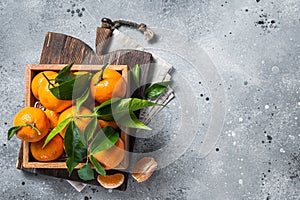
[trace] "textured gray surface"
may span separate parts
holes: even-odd
[[[161,1],[133,1],[129,3],[120,0],[106,1],[87,0],[59,2],[62,1],[17,1],[1,0],[0,5],[1,24],[0,35],[1,112],[0,117],[1,128],[0,147],[2,173],[0,173],[1,199],[138,199],[300,199],[300,151],[299,147],[300,135],[300,78],[300,36],[300,0],[273,0],[241,0],[188,1],[167,0]],[[139,184],[130,179],[127,192],[109,191],[91,185],[78,194],[66,181],[37,175],[26,174],[14,169],[20,142],[16,137],[7,143],[6,132],[11,125],[15,113],[24,106],[24,73],[26,63],[38,63],[43,42],[46,31],[62,32],[80,38],[93,47],[96,27],[100,24],[101,17],[121,18],[145,23],[152,27],[171,29],[190,38],[207,52],[221,75],[226,92],[226,116],[223,130],[215,148],[207,157],[201,159],[196,150],[199,144],[195,141],[182,156],[169,166],[156,172],[147,182]],[[120,29],[142,41],[142,36],[127,29]],[[163,135],[167,141],[173,135]],[[85,10],[76,14],[76,8]],[[195,78],[191,76],[191,80],[198,82]],[[203,104],[208,103],[202,99]],[[71,10],[75,11],[73,16]]]

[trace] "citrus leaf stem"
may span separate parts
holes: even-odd
[[[105,69],[108,65],[108,63],[105,63],[102,68],[101,70],[97,81],[94,85],[96,85],[101,81],[103,80],[103,74]]]
[[[48,82],[52,87],[56,87],[55,86],[52,82],[51,84],[51,80],[43,73],[42,74]]]

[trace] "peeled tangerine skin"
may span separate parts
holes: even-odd
[[[153,158],[149,157],[144,157],[136,163],[133,169],[133,175],[132,173],[133,178],[137,180],[139,182],[143,182],[150,178],[153,173],[156,169],[157,167],[157,163]]]

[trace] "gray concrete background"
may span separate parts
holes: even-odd
[[[99,0],[59,1],[41,1],[1,0],[0,5],[1,26],[0,35],[1,112],[0,117],[1,130],[0,145],[1,162],[0,185],[1,190],[0,199],[300,199],[300,150],[299,146],[300,136],[300,99],[299,88],[300,69],[299,65],[300,57],[300,0],[294,0],[247,0],[181,1],[175,0],[153,1],[155,0],[125,2],[120,0],[105,1]],[[25,63],[38,63],[46,31],[62,32],[79,38],[93,46],[95,35],[95,29],[100,23],[102,16],[114,19],[126,19],[145,23],[152,27],[170,29],[188,37],[205,50],[215,65],[223,80],[226,94],[226,116],[222,133],[213,151],[202,160],[194,149],[198,148],[196,141],[191,145],[184,155],[167,167],[158,171],[146,182],[139,184],[130,178],[127,192],[109,191],[99,187],[89,186],[79,193],[63,180],[37,175],[25,174],[15,169],[20,140],[15,138],[8,142],[6,138],[6,132],[12,124],[14,114],[24,106],[24,81]],[[127,29],[120,30],[131,35],[142,42],[143,36]]]

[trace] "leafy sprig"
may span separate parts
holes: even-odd
[[[133,98],[113,98],[94,108],[93,113],[89,115],[79,115],[78,112],[81,107],[88,99],[90,91],[90,82],[92,74],[88,72],[83,74],[75,74],[70,71],[74,63],[70,63],[59,72],[55,79],[51,80],[44,76],[49,83],[49,89],[56,98],[63,100],[76,100],[76,112],[75,116],[69,117],[56,126],[48,135],[43,146],[43,148],[58,134],[63,130],[66,129],[64,140],[65,151],[67,156],[66,164],[70,175],[78,164],[84,162],[84,164],[78,171],[78,176],[84,180],[91,180],[95,178],[93,167],[98,174],[106,175],[105,169],[94,156],[98,152],[106,150],[112,147],[119,140],[119,132],[110,126],[101,129],[98,120],[101,119],[107,121],[116,121],[120,125],[125,127],[136,128],[151,130],[137,118],[135,113],[140,110],[152,106],[163,106],[145,99]],[[149,99],[153,99],[157,97],[165,91],[170,82],[166,82],[156,83],[145,89],[145,97]],[[34,124],[26,124],[22,126],[16,126],[9,129],[8,134],[9,141],[18,130],[25,126],[31,126],[39,135],[39,131]],[[133,69],[132,73],[134,81],[137,87],[141,88],[140,78],[141,70],[138,64]],[[76,124],[76,120],[82,118],[91,118],[83,133]],[[108,64],[105,64],[102,69],[99,78],[101,80],[105,68]]]

